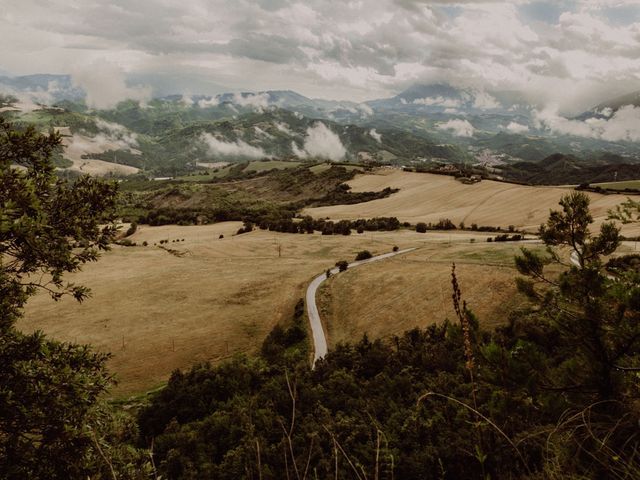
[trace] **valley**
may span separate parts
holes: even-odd
[[[464,0],[337,0],[31,1],[3,2],[0,14],[0,360],[0,480],[74,480],[633,480],[640,474],[640,0],[522,1]]]
[[[330,346],[339,341],[356,340],[365,332],[388,335],[402,333],[408,325],[423,326],[452,317],[449,309],[442,311],[443,295],[449,288],[451,249],[477,257],[471,271],[460,268],[463,278],[474,284],[474,305],[491,322],[489,314],[500,308],[493,298],[482,298],[479,292],[495,283],[495,255],[499,255],[504,266],[496,278],[506,286],[516,274],[509,259],[514,250],[513,245],[487,244],[483,233],[421,234],[412,231],[355,233],[349,236],[297,235],[258,231],[233,237],[241,222],[224,222],[205,226],[185,226],[141,227],[130,239],[139,242],[148,241],[148,246],[124,247],[116,246],[95,265],[87,265],[82,272],[69,276],[69,280],[92,288],[92,297],[79,305],[69,297],[53,304],[48,295],[41,293],[30,301],[19,327],[26,331],[38,329],[60,340],[91,344],[100,350],[113,353],[109,366],[119,381],[113,393],[119,397],[138,394],[162,384],[173,370],[208,360],[217,362],[241,353],[256,353],[269,331],[277,324],[288,320],[298,299],[303,297],[309,281],[339,260],[353,261],[357,252],[366,249],[376,254],[390,252],[393,246],[419,249],[405,261],[399,258],[360,268],[365,278],[377,279],[381,271],[390,268],[392,296],[401,288],[418,294],[417,286],[422,285],[419,304],[424,310],[401,308],[401,297],[395,297],[401,316],[391,323],[379,318],[359,323],[355,329],[345,325],[346,330],[336,330],[334,326],[345,322],[333,315],[326,327]],[[367,313],[352,304],[341,305],[351,290],[342,291],[341,285],[360,273],[355,271],[330,279],[329,284],[336,295],[330,301],[340,311],[345,308],[360,318]],[[177,251],[177,255],[153,245],[167,238],[166,248]],[[442,260],[434,271],[434,264],[422,260],[427,257]],[[353,288],[361,289],[362,280],[358,280]],[[327,300],[325,291],[318,297]]]

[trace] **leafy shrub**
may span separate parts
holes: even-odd
[[[137,230],[137,226],[138,226],[136,222],[132,222],[131,224],[125,233],[125,237],[128,237],[134,234]]]
[[[423,222],[420,222],[416,224],[415,231],[419,233],[426,233],[427,229],[427,224]]]
[[[356,261],[359,261],[369,259],[373,257],[373,255],[368,250],[364,250],[359,252],[358,252],[355,258]]]
[[[342,272],[347,270],[349,265],[347,261],[346,260],[343,260],[336,262],[335,266],[338,267],[339,271]]]

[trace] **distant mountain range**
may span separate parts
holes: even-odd
[[[118,136],[136,140],[117,143],[122,151],[90,154],[107,161],[115,157],[161,174],[192,169],[196,162],[211,159],[232,161],[263,156],[270,157],[339,158],[349,160],[365,159],[407,165],[435,165],[446,162],[493,166],[520,165],[506,170],[518,178],[545,177],[543,160],[555,154],[572,155],[571,161],[593,166],[593,159],[601,159],[604,164],[640,164],[640,142],[607,140],[607,136],[569,134],[550,129],[536,118],[536,106],[528,104],[521,93],[459,88],[445,84],[415,85],[393,97],[361,103],[309,98],[290,90],[231,93],[216,95],[171,95],[153,99],[142,105],[135,101],[124,101],[112,109],[95,111],[84,105],[84,93],[68,75],[30,75],[19,77],[0,77],[0,107],[5,107],[4,116],[45,126],[69,127],[74,134],[100,138]],[[593,118],[606,122],[625,105],[640,107],[640,91],[596,105],[580,116],[565,122],[581,122]],[[25,98],[43,105],[54,105],[58,108],[24,107],[21,103]],[[315,147],[313,142],[336,147],[331,154]],[[132,149],[140,152],[141,159],[124,152]],[[12,111],[6,105],[18,106]]]

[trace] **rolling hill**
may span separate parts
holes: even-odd
[[[463,222],[468,226],[472,224],[506,227],[510,225],[533,232],[547,219],[550,209],[556,209],[560,197],[571,190],[558,187],[532,187],[484,180],[478,184],[466,185],[448,176],[387,170],[372,174],[359,175],[349,183],[354,191],[379,191],[386,187],[399,188],[399,192],[386,198],[353,205],[340,205],[305,209],[304,213],[320,218],[326,217],[337,220],[383,216],[396,216],[400,221],[437,223],[441,218],[448,218],[456,224]],[[623,195],[603,195],[590,193],[592,213],[598,225],[606,218],[608,210],[621,203],[627,198]],[[631,227],[626,233],[637,233],[638,227]]]

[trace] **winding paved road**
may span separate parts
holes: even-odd
[[[306,297],[307,311],[312,332],[314,348],[314,354],[313,365],[315,365],[316,361],[326,355],[327,351],[327,343],[316,302],[316,295],[318,287],[327,279],[326,272],[314,278],[307,288]],[[381,260],[416,250],[416,248],[410,248],[380,255],[365,260],[349,263],[348,268],[353,268],[365,264]],[[330,270],[332,275],[339,273],[339,269],[336,267]]]

